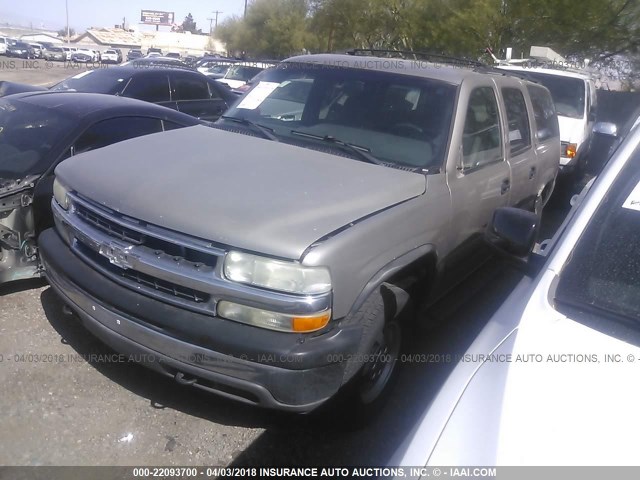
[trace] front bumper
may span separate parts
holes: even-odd
[[[330,330],[321,334],[300,335],[270,331],[201,314],[159,301],[122,286],[96,271],[74,254],[53,228],[41,233],[39,240],[40,256],[51,286],[78,315],[87,329],[118,352],[131,355],[142,364],[178,381],[240,401],[269,408],[299,412],[311,411],[334,395],[342,384],[346,362],[340,360],[356,352],[361,336],[360,326],[339,327],[339,322]],[[189,333],[185,333],[185,325],[189,325]]]

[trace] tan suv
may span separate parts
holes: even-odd
[[[553,189],[560,157],[558,122],[549,91],[540,85],[485,66],[357,55],[312,55],[292,58],[267,71],[245,96],[211,128],[200,126],[144,137],[71,158],[58,166],[53,207],[57,226],[40,235],[41,256],[51,285],[91,331],[118,351],[140,354],[146,365],[183,383],[252,404],[293,411],[311,411],[343,389],[363,413],[374,409],[384,398],[398,362],[402,334],[398,320],[410,297],[415,304],[429,304],[472,268],[483,232],[498,207],[519,205],[540,212]]]

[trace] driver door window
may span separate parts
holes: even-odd
[[[481,87],[474,90],[470,95],[463,132],[463,170],[475,169],[493,163],[503,161],[500,122],[496,97],[492,87]]]

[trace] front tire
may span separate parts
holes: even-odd
[[[403,339],[402,317],[411,310],[408,303],[398,306],[397,292],[406,295],[406,292],[391,286],[383,285],[374,291],[348,322],[361,322],[363,329],[359,350],[351,357],[346,366],[344,380],[345,384],[337,397],[337,407],[347,423],[359,428],[371,421],[386,403],[398,378]]]

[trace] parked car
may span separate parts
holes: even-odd
[[[53,184],[53,169],[62,160],[130,138],[198,124],[193,117],[168,109],[136,100],[107,95],[40,92],[19,94],[0,99],[0,229],[2,233],[0,240],[0,283],[41,276],[36,240],[39,233],[53,224],[50,208]]]
[[[138,69],[154,69],[158,68],[162,69],[166,67],[178,67],[193,70],[193,68],[188,66],[186,63],[178,59],[156,55],[149,56],[135,59],[126,62],[121,66],[129,66]]]
[[[201,68],[197,70],[203,73],[209,77],[213,79],[223,78],[226,73],[231,65],[229,64],[217,64],[205,69]]]
[[[36,55],[35,51],[33,47],[27,43],[18,41],[14,43],[7,46],[6,53],[7,57],[13,57],[27,59],[34,59]]]
[[[111,50],[114,50],[117,54],[117,63],[119,64],[123,62],[124,57],[121,49],[119,48],[114,48]]]
[[[560,144],[557,119],[548,89],[513,76],[466,68],[404,64],[403,70],[377,57],[342,55],[311,55],[289,59],[270,71],[212,128],[198,127],[130,141],[63,162],[56,170],[55,228],[41,234],[39,244],[49,282],[90,331],[119,351],[147,353],[145,365],[186,384],[252,404],[297,412],[314,410],[341,390],[358,406],[355,412],[373,412],[389,391],[401,345],[400,316],[411,297],[418,304],[432,302],[459,278],[454,272],[470,270],[480,257],[474,246],[497,207],[520,204],[539,214],[557,175]]]
[[[562,69],[545,68],[533,66],[529,67],[508,65],[498,67],[525,75],[532,80],[541,83],[550,90],[556,107],[559,122],[562,148],[561,152],[560,165],[561,172],[568,173],[574,173],[579,171],[583,160],[587,155],[593,127],[595,122],[597,106],[597,99],[595,83],[591,75],[587,73]]]
[[[127,57],[126,57],[128,61],[136,59],[144,57],[143,56],[142,51],[139,49],[130,49],[127,53]]]
[[[194,67],[197,61],[197,57],[193,55],[188,55],[184,57],[184,61],[188,66],[193,67]]]
[[[450,465],[635,465],[638,458],[635,439],[640,423],[637,406],[640,401],[640,388],[635,380],[640,356],[640,337],[638,326],[640,299],[638,247],[640,231],[640,128],[634,128],[596,181],[586,186],[560,230],[543,251],[546,258],[537,275],[526,276],[468,349],[411,433],[390,461],[395,466]],[[535,220],[521,210],[503,210],[496,213],[489,231],[491,240],[512,252],[526,253],[530,248]]]
[[[163,55],[162,50],[159,48],[151,47],[147,49],[147,56],[154,55],[164,56]]]
[[[218,66],[225,67],[225,74],[227,67],[239,62],[237,60],[225,58],[207,56],[199,60],[195,63],[195,67],[202,73],[206,73],[212,68]]]
[[[113,49],[109,49],[104,52],[103,52],[101,57],[101,61],[104,63],[112,63],[116,64],[119,63],[119,59],[118,52]]]
[[[123,66],[107,69],[99,69],[83,72],[67,79],[52,87],[53,91],[71,90],[81,92],[102,93],[140,99],[168,107],[208,121],[216,120],[238,98],[232,92],[193,70],[165,66],[161,68],[142,68],[124,64]]]
[[[176,52],[170,52],[166,54],[166,57],[170,58],[181,59],[181,57],[180,53]]]
[[[32,42],[26,42],[33,48],[34,52],[35,58],[42,58],[43,54],[43,48],[41,44]]]
[[[94,62],[98,61],[98,54],[94,50],[82,48],[78,48],[76,51],[71,54],[71,61],[78,63],[85,63]]]
[[[43,58],[48,61],[66,61],[66,53],[62,47],[53,46],[46,48],[43,52]]]
[[[226,84],[232,89],[236,89],[244,85],[250,80],[264,70],[273,67],[274,64],[252,62],[248,63],[242,62],[233,65],[227,70],[222,78],[218,78],[216,81]]]
[[[9,43],[7,37],[0,36],[0,55],[6,55],[7,47]]]
[[[69,46],[62,46],[62,47],[65,52],[67,61],[71,61],[72,59],[72,54],[76,52],[78,50],[77,47]]]

